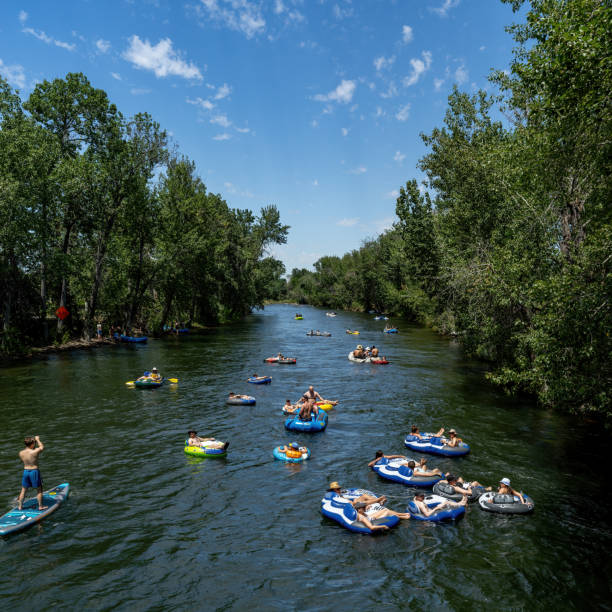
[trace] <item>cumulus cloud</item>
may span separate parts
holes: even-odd
[[[170,38],[161,39],[157,45],[152,45],[147,38],[143,42],[136,34],[130,38],[130,45],[123,54],[123,58],[130,62],[137,68],[153,71],[158,78],[171,75],[178,76],[188,79],[202,79],[202,75],[198,67],[192,63],[188,63],[174,50]]]
[[[467,70],[463,64],[457,68],[455,72],[455,79],[458,84],[462,84],[466,82],[469,78],[469,75]]]
[[[439,7],[432,7],[430,10],[436,13],[441,17],[446,17],[450,9],[456,7],[460,2],[460,0],[444,0],[443,4]]]
[[[340,84],[332,91],[327,94],[318,94],[314,96],[315,100],[324,102],[331,101],[335,101],[341,103],[349,103],[352,99],[356,86],[355,81],[349,80],[342,80]]]
[[[410,103],[409,103],[405,105],[399,108],[399,109],[395,116],[398,121],[405,121],[408,119],[411,107]]]
[[[230,139],[231,138],[231,134],[225,133],[221,133],[223,134],[219,134],[213,137],[213,140],[220,141],[225,141]]]
[[[401,164],[405,158],[407,156],[399,151],[396,151],[393,160]]]
[[[350,170],[349,171],[350,174],[354,174],[356,175],[363,174],[367,172],[367,168],[363,166],[359,166],[355,168]]]
[[[385,194],[387,198],[396,199],[399,197],[399,191],[397,190],[393,190]]]
[[[391,81],[388,86],[387,90],[383,92],[380,93],[380,97],[386,99],[391,98],[397,95],[398,93],[397,87],[393,81]]]
[[[391,67],[395,61],[395,56],[391,56],[388,58],[383,57],[385,56],[380,56],[374,60],[373,64],[378,72],[383,69],[387,69]]]
[[[206,110],[212,110],[215,106],[215,104],[206,99],[206,100],[200,97],[195,98],[197,99],[193,99],[186,98],[186,102],[193,105],[199,106]]]
[[[342,8],[336,3],[333,8],[333,13],[335,18],[339,20],[345,19],[345,18],[353,16],[354,12],[352,8],[346,7],[347,8]]]
[[[116,80],[121,81],[122,79],[119,73],[114,72],[110,72],[111,76]]]
[[[436,91],[440,91],[441,88],[445,81],[445,79],[439,78],[435,78],[434,81],[434,87]]]
[[[25,87],[26,80],[24,70],[22,66],[17,64],[11,65],[6,65],[0,58],[0,74],[13,88],[22,89]]]
[[[217,92],[214,97],[215,100],[219,100],[224,98],[231,94],[231,87],[225,83],[222,86],[218,87]]]
[[[27,27],[29,28],[23,28],[21,32],[31,35],[47,44],[51,44],[67,50],[72,51],[76,48],[76,45],[71,43],[67,43],[56,39],[48,35],[42,30],[37,30]]]
[[[211,20],[219,23],[233,30],[240,32],[249,38],[262,33],[265,31],[266,23],[258,3],[252,2],[248,0],[200,0],[201,3],[198,7],[198,12],[203,13]],[[283,2],[276,2],[275,7],[275,12],[280,13],[284,12],[285,6]]]
[[[27,20],[28,18],[28,13],[22,10],[21,9],[18,16],[20,23],[24,24]]]
[[[222,127],[226,128],[231,126],[232,122],[228,119],[226,115],[217,115],[213,117],[210,119],[210,123],[219,125]]]
[[[412,69],[411,74],[404,78],[403,81],[404,86],[408,87],[417,83],[421,76],[423,74],[430,68],[432,61],[432,54],[428,51],[423,51],[421,55],[423,59],[415,58],[411,59],[410,62]]]
[[[402,41],[406,44],[412,41],[413,39],[413,31],[411,27],[407,25],[403,25],[402,28]]]
[[[102,53],[107,53],[111,46],[110,42],[103,39],[98,39],[95,44],[97,49]]]
[[[236,131],[240,133],[249,133],[251,132],[250,128],[246,127],[242,128],[238,127],[235,127]]]
[[[359,218],[344,218],[337,221],[336,225],[344,227],[352,227],[356,225],[359,221]]]

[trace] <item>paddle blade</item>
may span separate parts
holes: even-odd
[[[168,378],[166,380],[173,384],[177,384],[179,381],[179,379],[175,378]]]
[[[128,381],[124,384],[127,385],[133,386],[135,381]]]

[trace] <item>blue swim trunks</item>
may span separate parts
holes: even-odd
[[[22,480],[22,488],[35,488],[42,487],[42,480],[39,469],[35,469],[33,470],[24,470]]]

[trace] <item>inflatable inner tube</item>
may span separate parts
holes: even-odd
[[[322,410],[319,410],[318,415],[313,415],[310,421],[304,421],[299,418],[299,414],[293,417],[289,417],[285,422],[285,428],[290,431],[311,432],[318,432],[323,431],[326,427],[328,418],[326,412]]]
[[[384,333],[393,334],[395,334],[399,332],[400,331],[396,328],[390,328],[392,329],[387,329],[383,330]]]
[[[297,360],[296,358],[282,358],[284,359],[279,359],[278,358],[277,363],[282,364],[296,364]]]
[[[344,499],[354,499],[344,493],[340,496],[333,492],[328,492],[321,501],[321,511],[323,515],[337,522],[342,526],[351,531],[370,535],[385,531],[387,530],[371,530],[361,521],[355,508],[348,502]],[[400,519],[396,516],[389,516],[369,521],[375,525],[385,525],[389,528],[396,526]]]
[[[220,448],[201,447],[191,446],[188,445],[188,442],[186,439],[185,443],[184,452],[188,455],[198,457],[215,458],[219,458],[226,457],[227,454],[227,450]]]
[[[280,447],[274,447],[273,455],[276,459],[287,462],[294,463],[298,463],[307,460],[310,456],[310,451],[306,446],[301,446],[298,450],[294,450],[286,446]]]
[[[334,406],[333,404],[319,401],[315,403],[319,408],[325,411],[327,411],[331,410]]]
[[[522,494],[526,503],[521,503],[519,497],[511,495],[501,494],[494,492],[487,492],[479,497],[479,504],[482,509],[487,511],[506,514],[525,514],[534,511],[534,502],[529,496]]]
[[[465,514],[465,506],[454,507],[450,508],[446,507],[439,510],[428,516],[424,516],[413,501],[410,501],[407,510],[410,514],[412,519],[433,522],[437,522],[456,519]],[[432,509],[442,505],[447,500],[444,498],[437,495],[431,495],[425,497],[423,501],[428,508]]]
[[[463,499],[463,495],[455,491],[454,487],[449,484],[445,481],[439,481],[433,487],[433,493],[439,496],[459,503]],[[476,502],[482,494],[486,492],[485,487],[479,486],[471,487],[472,493],[468,498],[468,502]]]
[[[372,467],[373,471],[377,473],[380,477],[409,486],[426,487],[431,487],[443,478],[441,476],[421,476],[418,472],[414,472],[406,463],[404,459],[390,459],[382,458]]]
[[[275,363],[279,361],[278,357],[270,357],[265,359],[264,358],[264,362],[269,363]]]
[[[244,398],[233,397],[226,400],[226,403],[230,405],[256,405],[256,398],[248,396]]]
[[[148,380],[134,380],[134,386],[140,388],[157,388],[163,385],[165,380],[163,377],[160,381]]]
[[[250,377],[247,381],[248,383],[257,384],[267,384],[271,383],[272,379],[270,376],[266,376],[268,377],[260,377],[256,378]]]
[[[370,363],[378,365],[385,365],[390,363],[388,360],[384,359],[370,358]]]
[[[433,436],[426,436],[422,434],[421,438],[410,434],[405,437],[405,445],[412,450],[444,456],[455,457],[466,455],[470,452],[470,446],[463,442],[454,447],[449,446],[444,444],[442,438]]]
[[[360,363],[370,363],[371,359],[370,357],[360,358],[354,357],[354,353],[352,350],[348,355],[348,359],[353,362]]]

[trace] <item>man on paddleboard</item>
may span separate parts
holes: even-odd
[[[37,493],[38,509],[43,510],[48,508],[42,504],[43,485],[38,464],[39,456],[44,449],[44,445],[40,440],[39,436],[33,437],[26,437],[24,441],[26,447],[18,454],[24,465],[24,470],[22,480],[22,487],[18,499],[18,509],[21,510],[25,495],[28,488],[37,488]]]

